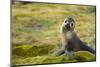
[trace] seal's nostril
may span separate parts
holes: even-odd
[[[64,26],[68,27],[71,25],[67,24]]]

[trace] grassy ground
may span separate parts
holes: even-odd
[[[75,53],[75,56],[77,56],[73,59],[69,59],[64,55],[57,57],[53,57],[51,56],[52,52],[56,50],[58,48],[57,46],[61,44],[59,31],[60,25],[61,25],[63,21],[66,16],[72,16],[75,18],[76,22],[76,27],[75,29],[78,35],[81,39],[83,41],[88,44],[91,44],[95,49],[95,7],[93,6],[85,6],[73,5],[55,4],[51,5],[53,4],[39,3],[35,3],[23,4],[17,3],[12,6],[12,63],[15,64],[36,64],[53,63],[70,62],[87,61],[94,60],[95,56],[88,52],[80,52]],[[87,56],[83,56],[83,55],[81,55],[85,53],[86,55]]]

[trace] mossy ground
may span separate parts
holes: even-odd
[[[41,46],[43,47],[39,46],[40,47],[35,46],[27,47],[27,49],[24,48],[26,47],[21,46],[23,47],[20,47],[14,48],[12,54],[13,54],[12,58],[13,62],[12,60],[13,64],[17,64],[15,65],[19,64],[17,65],[22,64],[20,65],[29,64],[46,64],[50,63],[48,64],[55,63],[59,63],[72,62],[76,62],[91,61],[95,61],[95,55],[91,54],[90,52],[84,51],[79,51],[74,53],[74,57],[71,59],[70,59],[64,54],[60,56],[56,57],[50,55],[51,51],[50,53],[51,49],[53,49],[54,45],[53,47],[52,45],[50,49],[50,45],[48,49],[43,49],[46,47],[44,46],[45,47]]]
[[[76,24],[75,30],[77,34],[80,38],[83,41],[88,44],[91,44],[95,49],[95,6],[86,6],[74,5],[56,4],[37,3],[33,2],[35,3],[24,4],[18,3],[14,3],[16,4],[12,5],[12,63],[16,65],[17,64],[36,64],[53,63],[71,62],[88,61],[90,61],[95,60],[95,56],[88,52],[78,52],[74,53],[75,55],[76,56],[72,59],[66,58],[68,57],[64,55],[57,57],[53,57],[51,56],[52,52],[53,52],[58,48],[55,46],[61,45],[61,40],[59,32],[60,25],[61,25],[63,21],[66,16],[71,16],[75,18]]]

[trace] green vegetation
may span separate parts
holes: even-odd
[[[72,59],[67,58],[67,56],[66,55],[62,55],[58,57],[52,57],[51,55],[54,51],[58,49],[60,47],[56,47],[61,45],[61,41],[59,31],[60,26],[62,23],[65,17],[69,16],[73,16],[75,18],[76,22],[76,27],[75,29],[78,35],[81,39],[83,41],[88,44],[92,44],[89,46],[94,45],[91,47],[95,48],[95,7],[93,6],[86,6],[72,5],[58,4],[34,3],[24,4],[18,3],[14,3],[16,4],[12,5],[12,63],[15,64],[36,64],[53,63],[70,62],[87,61],[91,61],[95,60],[95,56],[90,53],[85,51],[81,52],[82,51],[76,52],[74,53],[75,57]]]

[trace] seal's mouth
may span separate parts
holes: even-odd
[[[69,30],[71,28],[69,24],[65,25],[65,27]]]

